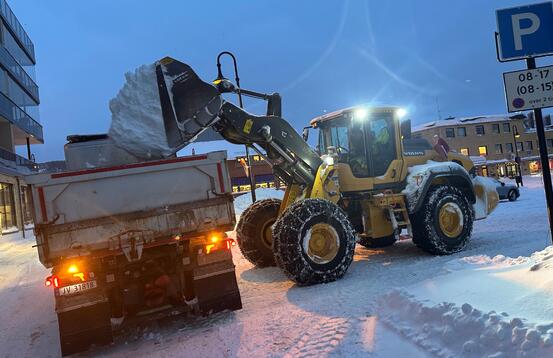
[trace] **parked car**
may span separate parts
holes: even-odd
[[[515,201],[520,195],[519,189],[516,185],[512,184],[508,184],[499,180],[495,179],[492,179],[495,181],[497,185],[496,189],[498,193],[500,199],[507,199],[510,201]]]

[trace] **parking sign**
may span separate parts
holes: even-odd
[[[553,2],[542,3],[498,10],[496,11],[497,25],[499,36],[499,55],[501,60],[505,61],[553,54]]]

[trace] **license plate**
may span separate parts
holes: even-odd
[[[59,288],[59,295],[63,296],[66,295],[71,295],[83,292],[97,287],[97,284],[95,280],[93,281],[89,281],[71,285],[62,287]]]

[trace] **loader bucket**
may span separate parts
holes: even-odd
[[[218,114],[222,104],[222,99],[218,90],[212,85],[201,80],[191,67],[168,56],[156,62],[156,73],[163,118],[167,139],[169,146],[178,150],[192,142],[204,131],[218,120]]]
[[[476,201],[474,205],[475,216],[476,220],[486,218],[497,206],[499,201],[499,196],[496,189],[496,184],[490,179],[486,177],[477,176],[473,178],[474,194],[475,192]]]

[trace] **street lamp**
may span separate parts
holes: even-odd
[[[518,149],[517,143],[516,139],[521,137],[516,126],[517,125],[513,125],[513,137],[515,149],[515,161],[517,165],[517,174],[516,183],[518,188],[520,182],[520,186],[523,186],[522,175],[520,163],[520,159]]]
[[[236,86],[238,89],[237,94],[239,102],[239,106],[243,109],[243,104],[242,95],[240,89],[240,85],[238,73],[236,57],[230,51],[224,51],[219,53],[217,57],[217,65],[218,71],[217,80],[226,80],[222,74],[220,58],[224,55],[227,55],[231,57],[233,62],[234,67],[235,79]],[[248,177],[251,190],[251,194],[252,202],[256,202],[255,183],[254,184],[253,173],[249,153],[249,149],[248,145],[245,145],[246,159],[246,164],[248,168]]]

